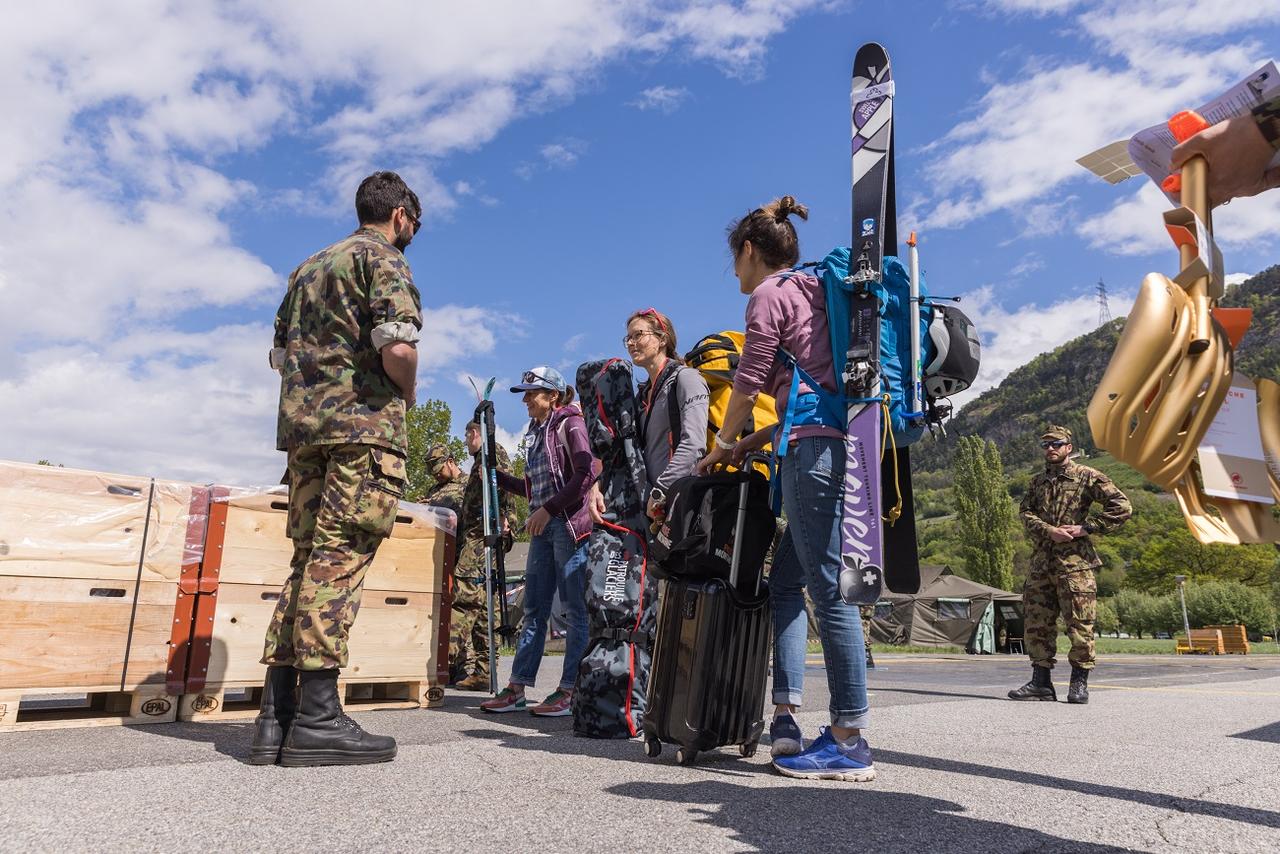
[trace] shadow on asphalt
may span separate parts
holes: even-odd
[[[1254,729],[1231,735],[1230,737],[1244,739],[1280,744],[1280,721]]]
[[[627,783],[605,788],[607,793],[641,800],[660,801],[687,805],[691,820],[729,830],[735,840],[756,850],[847,851],[853,850],[994,851],[1119,852],[1127,849],[1076,841],[1002,823],[964,817],[964,807],[956,803],[926,796],[880,791],[870,785],[796,782],[794,786],[761,788],[714,780],[689,783]]]
[[[956,760],[915,755],[888,750],[875,750],[875,762],[998,779],[1022,785],[1032,785],[1133,802],[1161,809],[1174,809],[1181,812],[1207,816],[1271,828],[1280,828],[1280,813],[1256,808],[1232,805],[1131,788],[1066,779],[1057,776],[1009,769]]]
[[[988,700],[1007,703],[1009,699],[1005,696],[997,696],[990,694],[982,694],[916,689],[884,687],[880,686],[872,686],[869,690],[873,693],[890,693],[937,697]]]
[[[195,723],[179,722],[138,727],[137,730],[151,736],[158,736],[197,743],[207,743],[218,753],[248,765],[249,748],[252,737],[252,720],[225,722],[201,722]]]

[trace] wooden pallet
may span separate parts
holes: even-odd
[[[444,692],[442,688],[432,685],[425,679],[417,681],[368,682],[340,680],[339,686],[342,693],[344,710],[348,712],[395,709],[433,708],[443,705]],[[184,695],[178,705],[177,718],[182,721],[211,722],[247,719],[256,716],[261,701],[262,683],[257,682],[208,686],[201,693]]]
[[[1221,625],[1219,626],[1206,626],[1205,629],[1215,629],[1221,631],[1224,653],[1229,654],[1249,654],[1249,643],[1247,639],[1245,626],[1241,625]]]
[[[0,689],[0,733],[103,726],[142,725],[172,722],[176,720],[179,698],[165,693],[165,685],[155,685],[124,692],[96,686],[84,689],[66,688]]]

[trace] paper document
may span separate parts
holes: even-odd
[[[1275,504],[1271,490],[1258,421],[1258,399],[1255,384],[1243,374],[1236,373],[1226,397],[1198,449],[1204,492],[1211,496],[1268,504]]]
[[[1280,74],[1274,62],[1270,62],[1222,94],[1195,110],[1210,124],[1216,124],[1229,118],[1249,113],[1252,108],[1261,104],[1280,92]],[[1158,185],[1170,174],[1171,154],[1176,142],[1166,122],[1139,131],[1128,142],[1128,152],[1134,163]],[[1280,164],[1280,151],[1271,162],[1271,167]],[[1169,196],[1171,202],[1178,204],[1179,200],[1174,196]]]

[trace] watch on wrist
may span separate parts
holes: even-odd
[[[724,450],[732,450],[736,447],[737,443],[736,441],[728,442],[721,437],[719,431],[714,436],[714,442],[717,448]]]

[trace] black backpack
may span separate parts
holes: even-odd
[[[743,589],[751,591],[762,574],[764,561],[775,532],[776,521],[770,505],[768,480],[756,470],[745,474],[739,471],[722,471],[700,476],[689,476],[675,481],[666,497],[666,516],[655,535],[650,552],[664,575],[687,579],[718,578],[729,582],[734,551],[740,551],[738,582]],[[748,479],[742,542],[735,542],[743,477]]]
[[[928,334],[934,346],[934,357],[923,369],[923,384],[928,397],[935,400],[949,397],[970,387],[976,378],[979,368],[981,344],[976,328],[970,319],[958,308],[934,302],[929,304],[932,311],[932,319],[928,327]]]

